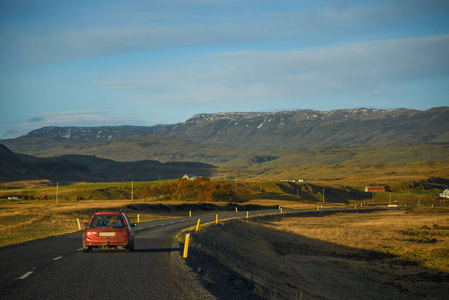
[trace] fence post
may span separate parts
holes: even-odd
[[[186,236],[184,248],[183,258],[187,258],[188,252],[189,243],[190,237],[190,233],[188,234],[186,234]]]

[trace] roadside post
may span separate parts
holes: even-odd
[[[189,243],[190,237],[190,233],[185,235],[187,236],[186,237],[184,247],[183,258],[187,258],[188,252]]]
[[[246,216],[247,220],[249,217],[249,212],[247,211]]]
[[[81,227],[79,218],[77,218],[78,229],[81,230]]]
[[[137,214],[137,223],[140,223],[140,214]]]
[[[216,225],[218,222],[218,214],[216,214]]]
[[[197,231],[199,230],[200,220],[199,218],[198,220],[196,228],[196,232]]]
[[[189,211],[189,217],[191,217],[191,211]]]
[[[235,211],[238,212],[238,208],[236,206]]]

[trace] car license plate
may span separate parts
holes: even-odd
[[[99,232],[99,236],[102,237],[109,237],[114,236],[117,234],[114,232]]]

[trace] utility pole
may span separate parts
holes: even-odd
[[[58,199],[59,185],[57,181],[56,195],[56,204],[58,204]]]

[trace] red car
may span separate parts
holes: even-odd
[[[124,212],[120,210],[121,211],[98,211],[93,214],[89,222],[84,224],[85,228],[83,235],[83,252],[90,252],[94,246],[101,249],[126,249],[128,253],[134,250],[134,232],[133,228],[137,225],[130,222],[128,218]]]

